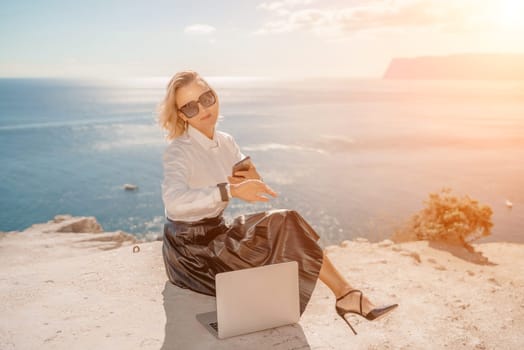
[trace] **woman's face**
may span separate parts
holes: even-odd
[[[215,94],[216,101],[214,104],[208,107],[203,107],[199,102],[198,105],[199,110],[198,114],[190,118],[186,117],[186,115],[179,110],[177,112],[179,117],[188,122],[192,126],[204,133],[211,139],[219,113],[219,103],[218,98]],[[177,88],[175,94],[176,104],[179,109],[190,101],[197,101],[201,94],[211,89],[206,83],[199,79],[196,79],[187,85]]]

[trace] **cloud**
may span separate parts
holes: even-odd
[[[328,11],[317,9],[302,9],[290,13],[283,19],[279,19],[265,23],[263,27],[255,33],[260,34],[276,33],[289,32],[302,29],[310,30],[316,32],[325,28],[331,27],[334,24],[332,14]]]
[[[364,5],[345,6],[340,8],[290,8],[310,3],[296,0],[286,5],[286,1],[259,4],[258,8],[267,10],[273,15],[272,19],[263,24],[254,34],[265,34],[291,32],[301,30],[309,31],[318,35],[339,36],[370,30],[429,29],[437,29],[454,32],[484,29],[488,28],[489,24],[490,1],[482,1],[464,0],[453,2],[445,2],[438,0],[397,0],[368,2]]]
[[[315,0],[284,0],[282,1],[264,2],[258,5],[257,8],[258,9],[266,10],[273,13],[277,15],[285,15],[290,13],[290,9],[296,6],[302,5],[306,5],[311,3]]]
[[[216,28],[210,25],[204,24],[194,24],[184,28],[184,32],[190,34],[210,34],[217,30],[216,29]]]

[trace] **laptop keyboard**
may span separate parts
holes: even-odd
[[[217,322],[213,322],[208,324],[218,332],[218,326]]]

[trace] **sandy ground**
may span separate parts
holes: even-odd
[[[161,241],[139,242],[124,232],[102,232],[94,218],[61,216],[48,223],[34,225],[22,232],[0,233],[0,349],[300,349],[520,349],[524,347],[524,244],[494,243],[474,244],[477,255],[460,249],[422,241],[394,244],[390,241],[371,243],[361,238],[326,248],[327,254],[355,288],[362,289],[377,305],[397,302],[399,307],[385,317],[375,321],[368,321],[356,315],[346,316],[359,333],[355,336],[334,310],[335,299],[328,287],[319,280],[308,307],[297,324],[277,328],[219,341],[198,323],[194,314],[215,310],[215,298],[176,287],[167,281],[161,254]],[[140,247],[140,252],[132,252],[135,245]]]

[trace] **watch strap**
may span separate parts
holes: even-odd
[[[227,188],[226,187],[228,184],[228,182],[223,182],[216,185],[219,187],[222,201],[229,201],[229,197]]]

